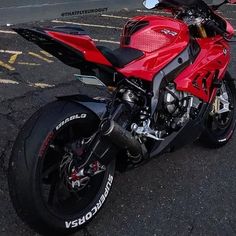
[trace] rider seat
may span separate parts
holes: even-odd
[[[126,65],[139,58],[143,56],[144,54],[143,52],[137,49],[124,47],[125,48],[120,48],[113,50],[110,49],[104,46],[97,46],[97,47],[100,51],[112,65],[119,68],[123,68]]]

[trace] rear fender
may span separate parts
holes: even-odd
[[[88,113],[92,113],[95,114],[97,119],[93,121],[91,125],[95,128],[99,129],[101,121],[105,116],[107,111],[107,108],[108,100],[104,100],[91,98],[85,95],[74,95],[70,96],[59,97],[56,99],[72,102],[78,104],[78,110],[82,105],[83,109],[87,109]],[[99,157],[99,162],[104,165],[108,165],[116,156],[118,152],[118,148],[113,144],[107,138],[101,137],[99,133],[94,137],[94,138],[91,143],[92,147],[91,148],[89,153],[88,151],[88,159],[87,163],[91,163]]]
[[[79,106],[83,106],[83,108],[85,108],[90,112],[94,113],[95,114],[97,118],[97,122],[100,123],[100,122],[105,115],[107,110],[107,106],[108,100],[106,100],[102,98],[97,98],[97,99],[89,97],[85,95],[72,95],[68,96],[65,96],[57,97],[58,100],[62,100],[75,103],[79,105]]]

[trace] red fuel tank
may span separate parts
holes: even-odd
[[[119,71],[125,75],[125,76],[130,77],[135,74],[146,80],[152,80],[153,76],[178,55],[186,48],[190,40],[189,31],[188,26],[184,23],[178,20],[161,16],[156,16],[153,15],[149,16],[140,16],[132,18],[125,26],[121,38],[121,47],[129,47],[141,50],[145,53],[144,57],[138,60],[132,62],[124,68]]]

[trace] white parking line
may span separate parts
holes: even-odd
[[[109,18],[122,19],[131,19],[129,17],[119,16],[111,15],[103,14],[100,16]]]
[[[91,24],[82,23],[74,22],[62,21],[58,20],[54,20],[50,22],[54,23],[58,23],[67,24],[76,25],[83,26],[92,27],[103,28],[112,29],[116,29],[120,30],[124,28],[112,26],[101,25]]]
[[[120,42],[116,41],[109,40],[97,39],[93,39],[93,41],[103,43],[107,43],[116,44],[120,44]]]
[[[26,84],[30,87],[40,88],[43,89],[48,88],[52,88],[56,86],[54,84],[40,83],[33,83],[29,82]],[[19,85],[20,83],[14,80],[4,79],[0,79],[0,84],[6,84]]]
[[[0,30],[0,33],[9,34],[18,34],[14,31],[8,30]]]
[[[0,50],[0,53],[4,53],[13,54],[21,54],[24,52],[20,51],[16,51],[6,50]]]
[[[145,13],[149,13],[162,14],[172,15],[172,13],[164,11],[159,11],[145,10],[139,10],[138,8],[137,12]]]
[[[16,63],[20,65],[33,66],[40,66],[41,64],[36,63],[22,62],[18,62]]]
[[[51,88],[56,86],[54,84],[40,83],[29,83],[28,86],[38,88],[44,89],[45,88]]]
[[[0,84],[19,84],[19,82],[12,80],[4,79],[0,79]]]

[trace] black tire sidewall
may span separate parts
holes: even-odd
[[[86,125],[98,126],[98,121],[95,114],[75,104],[61,101],[57,101],[48,105],[39,112],[32,116],[30,120],[26,124],[19,135],[14,146],[10,162],[9,175],[9,187],[11,196],[18,215],[32,227],[41,233],[56,231],[62,233],[66,233],[74,231],[92,220],[106,200],[112,184],[115,170],[115,158],[107,167],[104,178],[98,193],[86,209],[78,213],[76,216],[64,218],[52,213],[47,207],[44,202],[41,194],[39,169],[40,170],[44,159],[38,155],[45,139],[51,132],[55,132],[55,129],[61,122],[74,115],[83,113],[87,114],[86,120],[75,120],[71,122],[81,122],[80,126],[84,127]],[[69,121],[65,126],[60,128],[64,128],[70,123]]]

